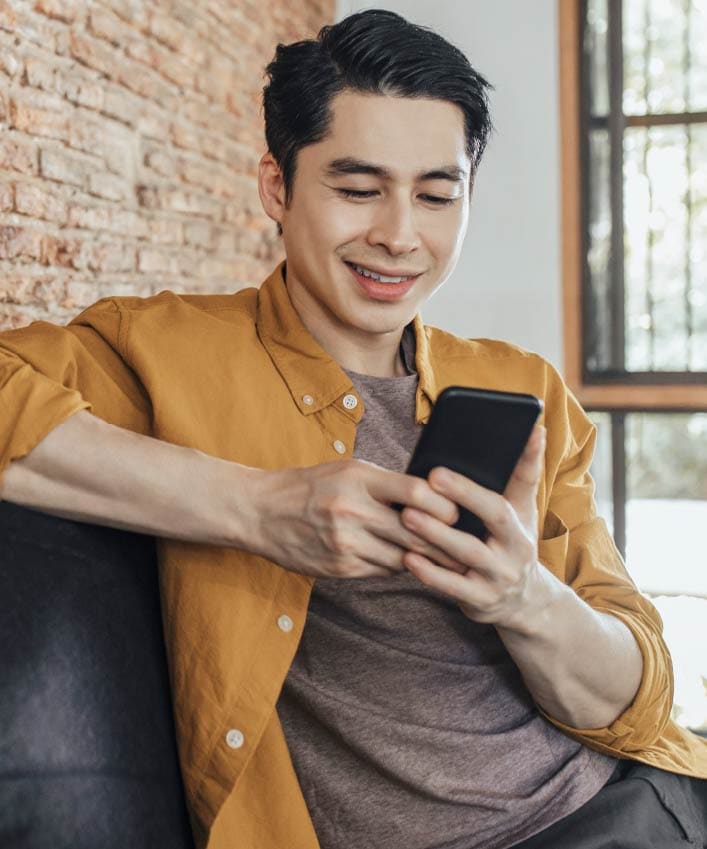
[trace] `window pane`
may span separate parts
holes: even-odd
[[[624,138],[624,224],[626,319],[626,366],[629,371],[704,370],[707,362],[707,276],[705,272],[705,246],[707,242],[707,125],[627,128]]]
[[[702,530],[707,523],[707,413],[625,413],[625,462],[627,477],[627,568],[640,590],[652,599],[663,620],[665,639],[672,657],[675,675],[674,719],[686,727],[707,732],[707,657],[704,648],[707,643],[707,577]],[[591,471],[597,485],[596,496],[599,513],[606,518],[611,508],[612,456],[611,421],[623,414],[593,412],[589,415],[598,427],[597,445]]]
[[[611,276],[610,272],[611,246],[610,161],[609,133],[604,130],[593,130],[589,139],[589,170],[591,183],[589,193],[589,243],[587,259],[590,283],[590,304],[588,325],[585,329],[585,344],[588,355],[588,368],[593,371],[601,371],[612,367],[611,345]]]
[[[626,507],[627,539],[627,563],[632,575],[643,591],[654,593],[685,593],[707,597],[707,557],[704,544],[704,529],[707,525],[707,413],[632,413],[626,415],[627,502]]]
[[[673,664],[675,687],[672,717],[679,724],[697,731],[707,731],[707,661],[704,648],[707,644],[707,599],[684,596],[674,597],[659,596],[651,598],[651,602],[657,607],[663,621],[663,635],[671,655]]]
[[[607,116],[609,109],[607,36],[608,30],[608,23],[607,0],[587,0],[587,24],[584,36],[584,48],[591,66],[589,77],[590,106],[591,114],[595,116]]]
[[[707,111],[707,0],[691,0],[690,7],[690,70],[688,76],[688,111]]]
[[[588,125],[585,222],[586,270],[584,348],[587,371],[599,378],[604,373],[707,372],[707,121],[638,125],[622,124],[622,116],[608,121],[623,155],[623,181],[614,188],[615,213],[611,207],[611,151],[607,124],[595,118]],[[707,0],[622,0],[623,108],[628,115],[679,114],[689,109],[707,111]],[[604,108],[607,89],[607,0],[588,0],[585,33],[585,70],[593,114]],[[612,252],[611,225],[620,215],[623,203],[623,255],[615,232]]]
[[[703,0],[624,0],[623,9],[624,89],[623,106],[626,115],[674,113],[705,110],[707,102],[707,6]]]

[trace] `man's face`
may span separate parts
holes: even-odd
[[[299,150],[290,204],[279,213],[287,259],[287,285],[290,296],[308,328],[320,342],[341,337],[341,343],[375,348],[383,336],[399,340],[400,331],[451,273],[458,259],[468,220],[470,162],[465,150],[464,118],[461,109],[446,101],[343,92],[332,100],[332,123],[326,139]],[[378,281],[366,275],[372,274],[405,279],[399,283]]]

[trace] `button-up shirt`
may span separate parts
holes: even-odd
[[[28,453],[52,428],[82,408],[113,424],[262,470],[312,465],[352,456],[357,426],[365,412],[350,378],[305,328],[289,297],[281,265],[260,287],[222,295],[187,295],[164,291],[150,298],[118,297],[100,299],[63,328],[43,321],[0,334],[0,476],[10,461]],[[319,847],[276,712],[277,700],[303,631],[313,579],[243,550],[164,539],[158,545],[163,617],[181,768],[197,846],[215,849],[315,849]],[[636,759],[668,770],[707,778],[707,743],[670,720],[674,681],[659,614],[632,582],[595,506],[589,469],[596,431],[555,369],[541,357],[501,341],[465,339],[424,324],[419,313],[413,319],[419,380],[415,401],[415,422],[424,425],[440,392],[449,384],[531,393],[543,399],[547,442],[543,473],[538,492],[540,562],[594,608],[620,618],[634,634],[643,655],[643,678],[633,703],[606,729],[576,729],[543,714],[564,732],[605,754]]]

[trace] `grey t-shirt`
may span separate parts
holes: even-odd
[[[594,752],[561,732],[539,714],[517,668],[493,626],[468,620],[451,599],[424,586],[408,572],[393,576],[353,580],[319,579],[315,582],[302,639],[284,685],[277,707],[291,755],[322,849],[504,849],[531,836],[580,807],[604,785],[616,765],[616,759]],[[415,335],[410,324],[404,332],[401,349],[408,376],[382,379],[347,371],[366,410],[357,428],[354,456],[395,471],[405,471],[422,426],[414,423],[417,378],[414,361]]]

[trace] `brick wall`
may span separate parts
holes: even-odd
[[[256,186],[257,161],[265,149],[260,100],[264,69],[278,43],[311,36],[334,17],[334,0],[269,0],[0,0],[0,327],[20,326],[40,317],[62,324],[84,307],[109,294],[148,295],[168,288],[177,291],[234,291],[247,285],[256,285],[283,255],[274,224],[262,214]]]

